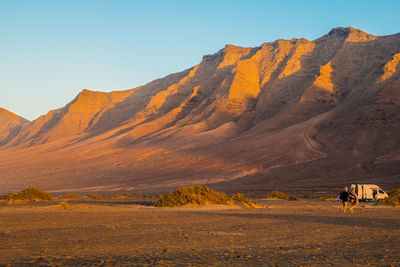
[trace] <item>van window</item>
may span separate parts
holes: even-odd
[[[384,194],[384,192],[381,188],[379,191],[380,194]]]

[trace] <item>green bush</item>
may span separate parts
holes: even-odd
[[[274,198],[286,200],[291,201],[296,201],[299,199],[296,196],[292,195],[288,195],[282,192],[278,191],[273,191],[269,193],[267,197],[270,198]]]
[[[385,205],[392,206],[399,206],[400,204],[400,188],[398,189],[392,190],[388,195],[388,197],[382,200],[381,203]]]
[[[165,195],[161,195],[154,205],[157,207],[173,207],[189,205],[198,206],[208,205],[215,204],[228,204],[229,199],[225,193],[218,192],[205,186],[190,186],[186,187],[182,187]]]
[[[52,195],[44,191],[40,190],[36,188],[27,188],[20,192],[16,193],[9,193],[7,197],[10,202],[23,201],[53,201],[54,199]]]
[[[87,195],[88,200],[89,199],[96,200],[102,200],[103,198],[102,196],[96,193],[91,193]]]
[[[58,196],[58,198],[66,200],[77,200],[81,199],[81,196],[75,193],[69,193],[67,194]]]

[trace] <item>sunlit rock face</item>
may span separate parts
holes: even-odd
[[[7,110],[3,108],[0,108],[0,146],[9,142],[10,138],[10,133],[17,132],[18,132],[22,125],[29,122],[29,121]]]
[[[214,54],[204,56],[199,64],[185,71],[167,76],[137,88],[107,93],[84,90],[63,108],[51,111],[31,123],[5,110],[0,110],[0,174],[0,188],[19,189],[32,183],[49,190],[129,190],[160,191],[182,185],[207,183],[226,190],[263,190],[287,188],[333,187],[351,181],[374,182],[391,187],[400,185],[400,112],[399,108],[400,90],[400,35],[374,36],[357,29],[340,27],[313,41],[303,39],[279,40],[252,48],[245,48],[229,45]]]
[[[25,119],[3,108],[0,108],[0,133],[9,130],[14,127],[17,126],[21,125],[28,122],[29,121]]]

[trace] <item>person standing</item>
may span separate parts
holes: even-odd
[[[355,189],[355,185],[354,187],[351,187],[351,189],[349,193],[349,197],[351,201],[352,205],[353,206],[349,208],[351,209],[349,209],[352,214],[354,212],[354,208],[357,206],[358,202],[358,196]]]
[[[349,200],[349,196],[348,187],[345,187],[343,193],[342,191],[339,195],[339,199],[341,200],[342,204],[341,211],[344,213],[346,213],[347,205]]]

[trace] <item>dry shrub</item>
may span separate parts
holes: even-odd
[[[52,195],[47,192],[40,190],[36,188],[27,188],[20,192],[16,193],[12,193],[8,194],[7,198],[10,204],[19,203],[17,202],[24,201],[53,201],[54,199]]]
[[[96,193],[91,193],[87,195],[88,200],[89,199],[96,200],[102,200],[103,198],[102,196]]]
[[[182,187],[176,190],[164,195],[160,195],[158,200],[153,204],[157,207],[176,207],[188,205],[193,206],[216,205],[233,205],[237,202],[241,203],[247,207],[252,208],[257,208],[262,207],[253,202],[246,196],[240,193],[238,193],[229,198],[226,194],[222,192],[218,192],[205,186],[189,186],[187,187]]]
[[[246,206],[250,208],[254,208],[258,207],[256,203],[254,203],[251,199],[244,195],[240,193],[234,194],[231,198],[232,201],[236,201],[241,203]]]
[[[205,186],[190,186],[186,187],[182,187],[165,195],[161,195],[154,205],[157,207],[175,207],[189,205],[196,206],[200,206],[216,204],[228,204],[229,199],[225,193],[218,192]]]
[[[130,194],[118,194],[110,197],[109,196],[109,200],[125,199],[135,199],[135,196],[134,196]]]
[[[79,194],[73,193],[69,193],[67,194],[58,196],[58,198],[66,200],[77,200],[81,199],[81,196]]]
[[[398,189],[392,190],[388,195],[388,197],[382,200],[381,203],[388,206],[394,206],[392,207],[399,206],[400,204],[400,188]]]
[[[289,198],[290,197],[286,194],[282,192],[278,191],[273,191],[268,194],[268,198],[274,198],[288,200]]]
[[[66,209],[70,209],[71,207],[68,203],[64,202],[59,202],[58,205],[59,208]]]
[[[288,195],[282,192],[278,191],[273,191],[269,193],[267,197],[269,198],[273,198],[286,200],[291,201],[296,201],[299,199],[296,196],[292,195]]]

